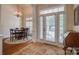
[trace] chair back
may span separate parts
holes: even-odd
[[[10,34],[13,34],[14,32],[14,30],[12,29],[10,29]]]

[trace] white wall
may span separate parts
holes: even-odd
[[[73,28],[74,30],[75,31],[79,32],[79,25],[76,25],[75,27],[75,24]],[[74,11],[75,9],[75,8],[79,5],[76,5],[78,4],[74,5]]]
[[[0,6],[0,28],[1,26],[1,4]],[[1,34],[1,27],[0,29],[0,36]]]
[[[2,55],[2,41],[1,30],[1,4],[0,6],[0,55]]]
[[[73,5],[69,4],[68,4],[66,5],[65,6],[65,31],[68,31],[73,30],[74,22],[74,12]]]
[[[0,31],[4,37],[8,37],[9,35],[9,30],[10,28],[14,28],[19,27],[19,18],[16,17],[13,10],[11,10],[15,8],[11,5],[1,5],[1,24],[0,28],[3,30],[0,30]]]

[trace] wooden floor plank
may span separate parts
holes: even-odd
[[[28,45],[31,41],[28,41],[24,43],[18,44],[8,44],[4,42],[4,39],[3,41],[3,55],[10,55],[15,52]]]

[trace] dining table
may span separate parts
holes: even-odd
[[[14,38],[18,40],[23,39],[27,36],[27,32],[26,29],[13,29],[13,32],[9,34],[11,35],[9,36],[14,35]],[[13,38],[12,37],[12,39],[13,39]]]

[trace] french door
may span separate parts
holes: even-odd
[[[63,13],[59,13],[59,14],[45,15],[41,16],[40,19],[40,39],[41,39],[52,42],[56,42],[63,43],[63,39],[64,31],[64,14]]]
[[[65,34],[64,29],[65,31],[64,27],[65,23],[64,22],[64,14],[59,14],[59,26],[58,24],[59,28],[59,31],[58,29],[59,33],[59,37],[58,40],[59,38],[59,43],[63,43],[64,37],[64,32]]]

